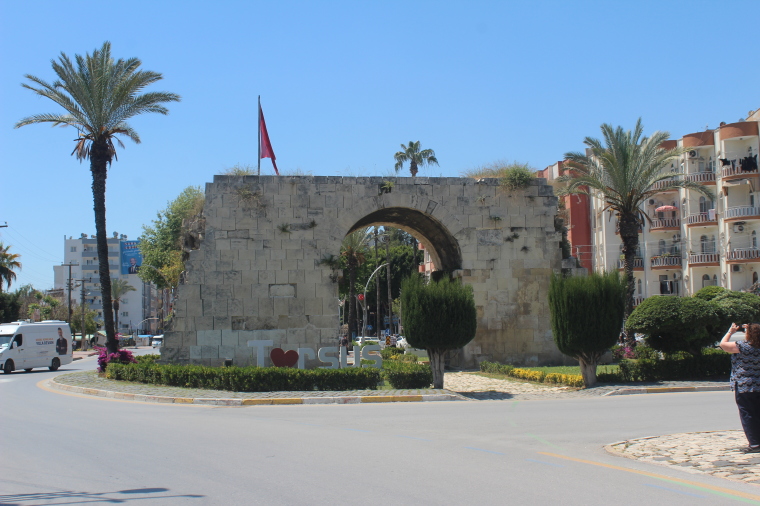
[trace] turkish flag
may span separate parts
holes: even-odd
[[[260,139],[260,158],[271,158],[276,175],[279,175],[275,160],[276,158],[272,148],[265,121],[262,109],[259,105],[259,117]]]

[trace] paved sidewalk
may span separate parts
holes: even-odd
[[[610,444],[605,447],[608,452],[621,456],[652,463],[678,468],[694,473],[704,473],[719,477],[750,483],[760,484],[760,454],[743,454],[740,449],[747,446],[747,441],[742,430],[687,433],[642,438]]]
[[[444,386],[448,390],[453,391],[473,400],[526,400],[605,396],[614,395],[658,393],[697,391],[729,391],[728,379],[696,381],[668,381],[645,383],[600,384],[592,388],[584,389],[562,386],[545,385],[527,382],[517,379],[496,379],[484,377],[474,372],[452,372],[445,374]]]

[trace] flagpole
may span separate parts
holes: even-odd
[[[258,164],[257,175],[261,176],[260,175],[260,171],[261,149],[261,113],[260,98],[260,94],[258,97],[258,122],[257,120],[258,126]]]

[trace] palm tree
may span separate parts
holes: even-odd
[[[345,259],[349,274],[349,297],[348,330],[350,339],[357,330],[356,289],[355,290],[357,268],[364,263],[370,237],[369,228],[365,228],[354,231],[348,234],[343,241],[341,249],[341,256]]]
[[[79,133],[73,153],[80,161],[89,159],[91,172],[103,314],[109,352],[116,352],[119,346],[115,338],[106,228],[105,194],[107,171],[113,159],[117,159],[114,141],[124,147],[118,135],[124,135],[136,143],[140,142],[139,134],[125,121],[142,113],[169,114],[162,103],[179,101],[180,97],[174,93],[158,92],[141,93],[145,87],[162,79],[162,74],[139,69],[141,61],[136,58],[114,60],[111,55],[111,43],[106,41],[101,48],[83,56],[75,55],[76,66],[64,52],[51,66],[59,79],[51,83],[31,75],[24,76],[34,85],[23,83],[24,87],[55,102],[65,110],[65,114],[52,113],[33,115],[16,123],[15,128],[36,123],[50,123],[54,126],[70,126],[75,128]]]
[[[0,292],[2,292],[2,283],[6,282],[6,289],[9,289],[12,281],[16,280],[16,273],[13,271],[22,267],[22,266],[18,259],[21,255],[8,252],[11,246],[4,246],[2,242],[0,242]]]
[[[643,137],[643,126],[639,118],[633,131],[625,131],[620,127],[614,128],[608,124],[600,125],[605,142],[587,136],[583,142],[590,149],[590,153],[570,152],[565,154],[568,171],[556,180],[569,183],[565,188],[560,189],[559,194],[588,194],[604,201],[604,209],[614,212],[618,220],[619,232],[623,246],[625,273],[628,285],[626,301],[625,318],[631,313],[633,307],[634,281],[633,268],[635,255],[639,244],[639,232],[646,220],[652,219],[641,210],[641,206],[654,195],[678,188],[697,191],[712,200],[713,193],[704,185],[686,180],[683,174],[675,174],[663,170],[687,150],[680,148],[665,150],[661,146],[669,137],[669,133],[657,131],[649,137]]]
[[[115,318],[115,327],[118,332],[118,316],[121,300],[128,292],[135,291],[137,290],[125,280],[118,278],[111,281],[111,296],[113,303],[113,307]]]
[[[401,144],[402,151],[395,153],[394,157],[396,161],[395,170],[397,174],[405,162],[409,162],[409,166],[412,177],[415,177],[418,171],[418,166],[433,165],[438,165],[438,162],[432,149],[428,149],[420,150],[420,141],[410,141],[408,145]]]

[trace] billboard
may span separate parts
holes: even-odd
[[[121,274],[137,274],[142,264],[142,257],[139,248],[139,241],[121,241],[120,246],[120,256]]]

